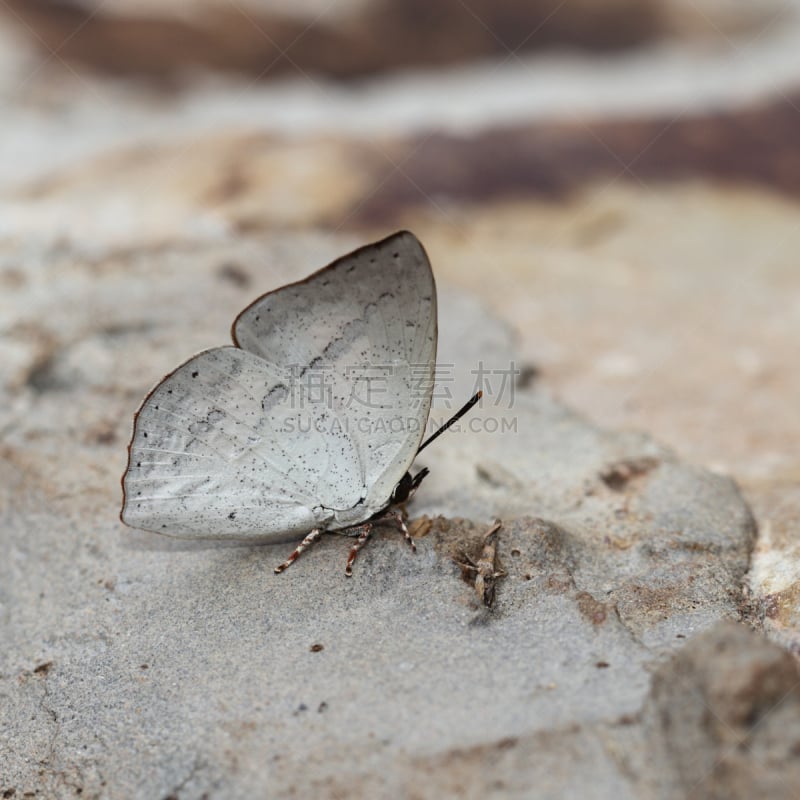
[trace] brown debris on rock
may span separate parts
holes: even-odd
[[[498,569],[497,562],[497,535],[502,526],[502,522],[498,521],[483,536],[483,545],[479,555],[474,561],[465,553],[462,561],[455,561],[462,568],[462,575],[471,577],[479,601],[489,609],[494,605],[497,580],[507,575],[504,571]]]

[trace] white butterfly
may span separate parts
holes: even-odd
[[[437,342],[436,288],[427,255],[413,233],[401,232],[355,251],[302,280],[263,295],[239,314],[232,327],[233,345],[201,352],[170,373],[149,393],[135,417],[123,487],[122,521],[133,527],[185,538],[231,538],[272,543],[305,535],[302,542],[276,572],[282,571],[326,531],[359,536],[348,557],[346,575],[376,522],[394,521],[414,548],[400,512],[391,506],[408,501],[428,472],[425,468],[412,477],[408,470],[419,451],[431,403]],[[479,392],[452,421],[478,401]]]

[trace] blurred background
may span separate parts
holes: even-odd
[[[175,0],[0,0],[0,368],[6,397],[0,428],[7,437],[48,392],[81,403],[68,402],[48,433],[96,452],[106,447],[101,481],[122,471],[130,414],[150,382],[200,347],[216,345],[236,312],[258,293],[306,273],[353,246],[410,226],[428,247],[441,284],[475,294],[514,334],[525,387],[538,382],[601,425],[646,430],[694,462],[737,477],[768,536],[759,545],[775,563],[795,564],[800,470],[798,342],[800,338],[800,0],[439,0]],[[768,569],[755,577],[755,593],[786,596],[771,624],[795,629],[800,568],[787,567],[779,577]],[[104,489],[97,508],[112,502]]]
[[[795,191],[796,172],[777,170],[763,148],[780,148],[786,168],[800,73],[798,0],[605,0],[499,0],[443,0],[437,3],[391,0],[201,0],[164,3],[109,0],[1,0],[0,15],[3,181],[7,185],[75,167],[84,159],[137,147],[143,160],[145,150],[231,130],[280,134],[297,143],[327,135],[373,137],[385,140],[367,151],[369,164],[358,158],[360,176],[394,163],[388,149],[404,153],[409,180],[391,179],[391,187],[368,186],[384,203],[365,201],[361,216],[375,215],[389,203],[415,204],[422,189],[452,200],[553,194],[624,169],[623,181],[701,175],[730,181],[775,183]],[[768,117],[743,113],[760,102],[772,101]],[[417,136],[411,150],[403,139]]]

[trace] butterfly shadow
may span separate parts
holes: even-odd
[[[126,529],[121,537],[122,547],[126,550],[142,552],[184,552],[231,549],[240,551],[254,549],[262,549],[266,552],[273,552],[270,546],[277,544],[285,549],[286,543],[293,541],[296,537],[288,538],[283,542],[275,542],[274,538],[267,542],[261,542],[249,540],[225,540],[212,538],[204,539],[200,538],[188,539],[165,535],[157,533],[133,529]]]

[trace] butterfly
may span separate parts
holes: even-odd
[[[281,572],[326,531],[358,537],[348,556],[345,573],[351,576],[353,562],[378,523],[393,522],[408,542],[415,549],[400,509],[412,497],[429,470],[410,471],[416,454],[478,401],[480,392],[422,444],[432,398],[437,344],[437,295],[432,270],[423,246],[411,232],[402,231],[341,257],[309,277],[260,296],[239,314],[232,326],[233,345],[204,350],[176,368],[151,390],[136,413],[123,485],[122,521],[129,526],[183,538],[239,539],[267,543],[303,538],[287,560],[274,569]]]

